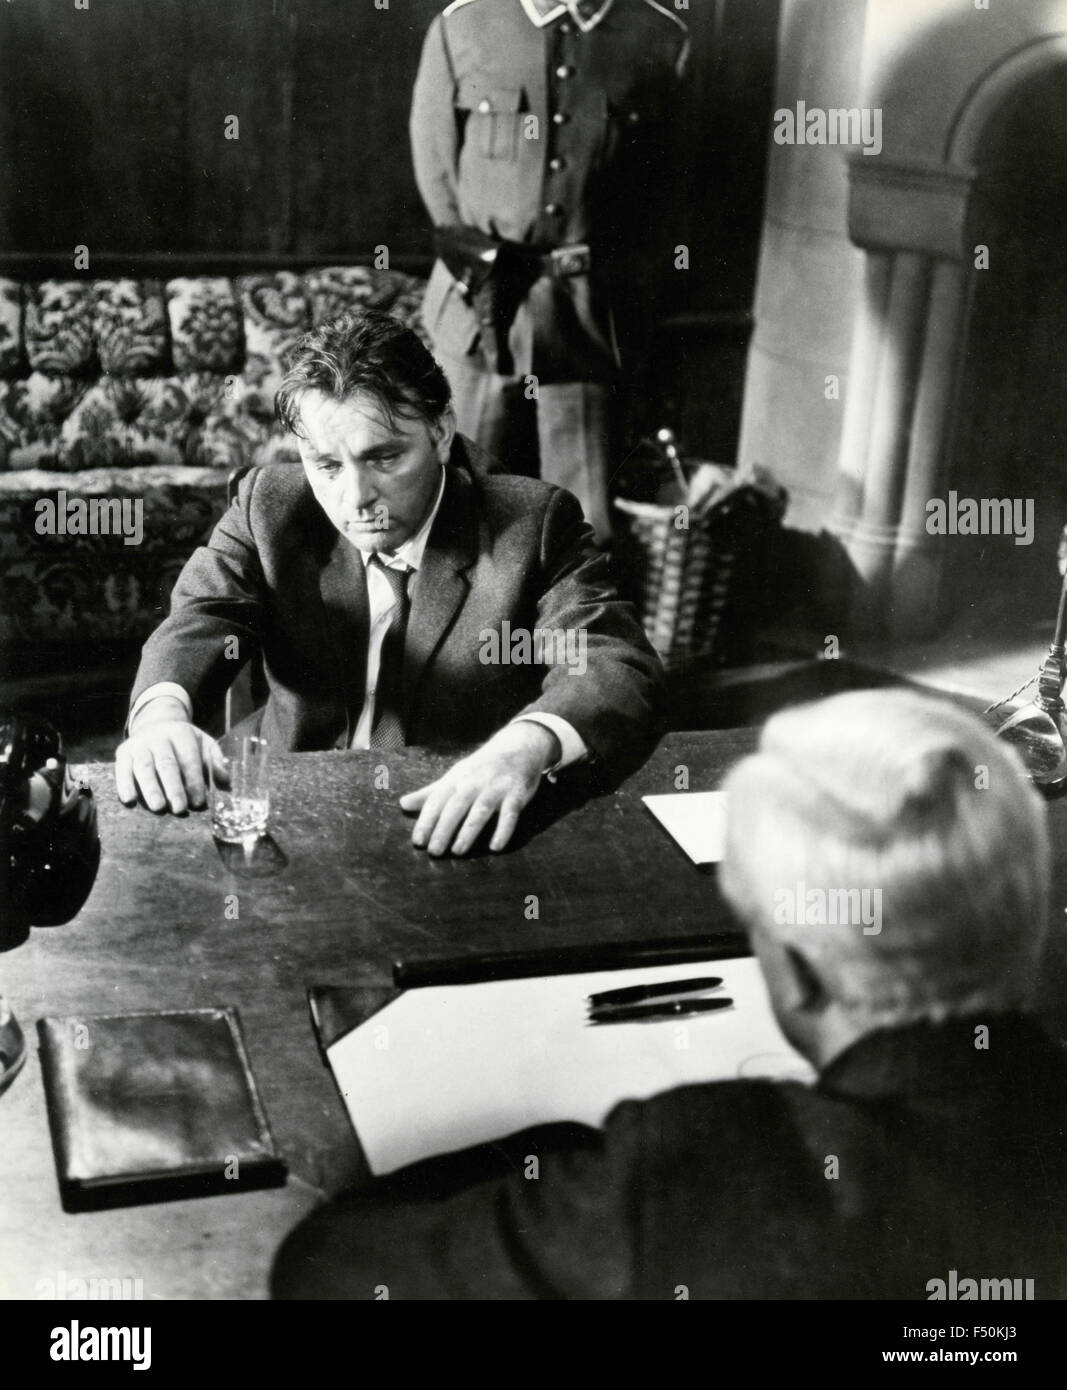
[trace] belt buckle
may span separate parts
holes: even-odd
[[[589,273],[591,257],[589,244],[579,243],[554,249],[550,252],[553,274],[556,278],[566,278]]]

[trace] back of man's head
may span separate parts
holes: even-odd
[[[728,844],[721,874],[724,891],[752,933],[786,1035],[821,1063],[866,1032],[926,1020],[1026,1008],[1031,1001],[1046,930],[1049,856],[1045,809],[1014,755],[974,718],[941,701],[906,692],[863,691],[784,711],[766,724],[757,753],[737,766],[728,779]]]

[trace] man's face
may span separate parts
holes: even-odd
[[[300,397],[298,446],[306,476],[314,495],[337,529],[361,551],[392,552],[418,530],[434,503],[440,478],[440,467],[448,458],[455,427],[451,413],[431,424],[420,418],[397,417],[392,426],[374,397],[359,391],[339,401],[318,390],[309,390]]]

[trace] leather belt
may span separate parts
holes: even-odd
[[[589,273],[591,266],[591,250],[587,243],[574,243],[543,252],[519,243],[507,242],[508,249],[528,264],[535,264],[542,275],[555,279],[564,279]]]
[[[479,323],[483,356],[491,372],[508,375],[512,365],[508,337],[517,309],[535,282],[544,276],[558,281],[590,273],[591,251],[586,243],[575,243],[547,250],[497,238],[467,225],[436,227],[434,235],[435,250],[456,283],[460,295],[469,304]]]

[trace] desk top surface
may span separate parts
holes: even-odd
[[[144,1298],[253,1298],[265,1296],[271,1257],[286,1232],[317,1202],[360,1174],[359,1150],[311,1032],[305,990],[312,984],[388,985],[394,959],[715,933],[731,926],[712,873],[696,869],[640,803],[642,794],[677,790],[686,768],[690,789],[711,789],[756,740],[753,731],[671,735],[619,790],[573,807],[563,790],[547,788],[529,811],[517,845],[503,854],[433,860],[410,845],[412,821],[396,807],[397,797],[440,774],[454,758],[417,749],[388,755],[388,787],[381,786],[382,754],[345,752],[279,756],[272,777],[271,842],[249,867],[239,847],[216,847],[205,812],[178,818],[125,809],[117,801],[110,765],[87,769],[98,805],[103,858],[92,896],[73,924],[32,931],[29,943],[0,957],[0,982],[27,1035],[31,1057],[0,1103],[0,1297],[33,1298],[82,1278],[141,1280]],[[278,1144],[291,1169],[286,1188],[69,1216],[60,1207],[34,1034],[38,1017],[212,1005],[233,1004],[241,1011],[249,1053]]]
[[[396,797],[439,774],[453,759],[419,750],[389,755],[389,788],[374,785],[382,755],[346,752],[279,756],[273,774],[272,851],[247,870],[239,846],[232,854],[215,846],[205,812],[177,819],[118,804],[109,764],[87,769],[99,808],[103,860],[91,898],[74,922],[61,928],[34,930],[28,943],[0,957],[0,985],[23,1025],[31,1055],[22,1073],[0,1100],[0,1298],[35,1298],[77,1287],[76,1280],[139,1280],[144,1298],[264,1298],[272,1255],[288,1230],[322,1199],[363,1174],[359,1149],[313,1038],[305,997],[309,984],[389,985],[394,959],[715,933],[732,927],[711,872],[696,869],[640,803],[642,794],[675,791],[684,766],[692,790],[715,788],[730,765],[754,745],[754,731],[670,735],[621,789],[568,810],[565,794],[549,789],[532,808],[518,846],[501,855],[434,860],[410,846],[411,821],[396,808]],[[208,1006],[234,1004],[241,1012],[251,1061],[290,1177],[282,1189],[74,1215],[60,1208],[33,1025],[40,1016]],[[1058,1037],[1067,1039],[1067,799],[1050,806],[1054,858],[1049,965],[1042,990],[1042,1013]]]

